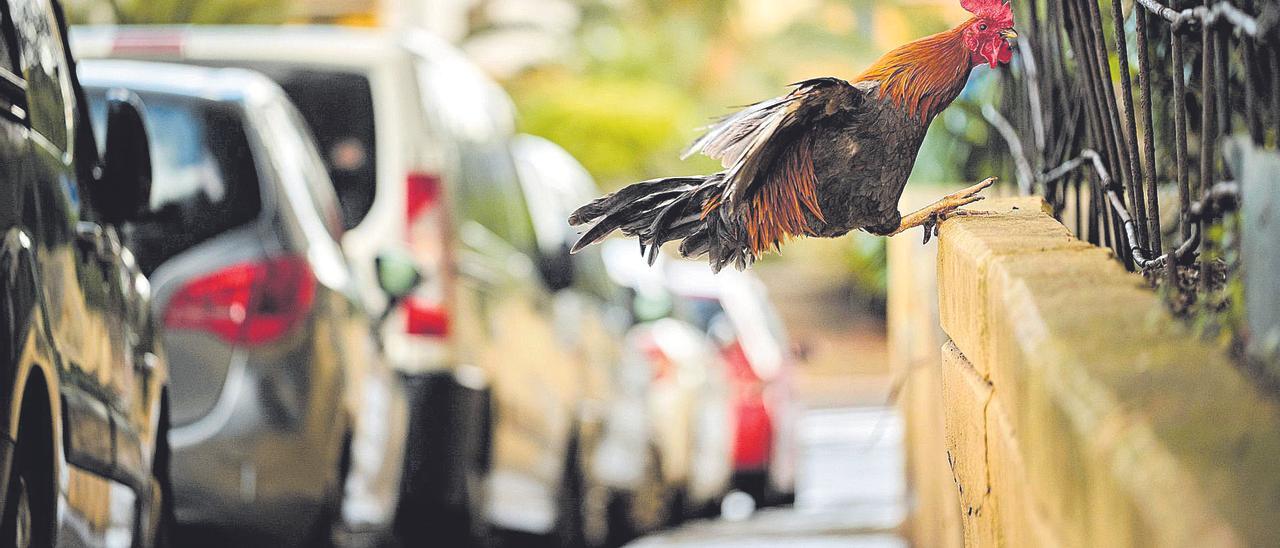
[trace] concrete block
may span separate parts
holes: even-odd
[[[998,507],[999,527],[1002,546],[1055,548],[1063,545],[1060,535],[1053,530],[1050,522],[1045,516],[1042,503],[1036,498],[1035,486],[1030,480],[1018,446],[1018,439],[1009,419],[1002,393],[997,393],[987,410],[986,425],[988,436],[987,450],[990,469],[999,475],[999,479],[992,481],[992,495]]]
[[[993,396],[992,387],[973,367],[952,343],[948,342],[943,348],[943,388],[946,413],[946,435],[948,460],[955,484],[967,546],[997,546],[997,508],[991,493],[991,472],[988,468],[987,437],[985,414]]]
[[[988,320],[986,303],[991,289],[989,272],[993,263],[1003,257],[1055,250],[1086,250],[1092,247],[1074,238],[1066,228],[1044,213],[1046,206],[1040,198],[1004,198],[982,202],[983,210],[991,212],[991,216],[957,217],[941,224],[938,267],[939,308],[941,324],[946,334],[962,348],[981,374],[989,376],[988,369],[991,337],[984,335]],[[1026,245],[1028,241],[1036,243],[1032,249]]]

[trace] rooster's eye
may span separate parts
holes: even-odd
[[[984,31],[988,28],[986,24],[980,24],[979,27],[978,27],[980,31]]]

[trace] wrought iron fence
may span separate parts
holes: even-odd
[[[988,108],[983,112],[1009,144],[1021,191],[1045,195],[1058,216],[1083,239],[1112,249],[1128,268],[1144,273],[1154,283],[1168,282],[1185,300],[1223,283],[1233,270],[1213,249],[1212,227],[1222,226],[1241,199],[1229,164],[1222,159],[1221,140],[1241,126],[1255,145],[1274,147],[1280,127],[1280,43],[1276,38],[1280,8],[1274,0],[1254,4],[1253,0],[1113,0],[1015,0],[1021,35],[1013,85],[1006,85],[1002,109]]]

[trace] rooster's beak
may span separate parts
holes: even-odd
[[[1000,31],[1000,35],[1004,38],[1012,41],[1017,39],[1019,36],[1017,32],[1011,28]]]

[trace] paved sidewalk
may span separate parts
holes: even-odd
[[[877,407],[811,411],[803,418],[800,427],[801,456],[796,507],[761,511],[742,521],[717,520],[693,522],[677,530],[642,539],[632,544],[631,548],[824,548],[833,547],[868,548],[898,548],[907,546],[896,532],[906,514],[901,421],[894,409]]]

